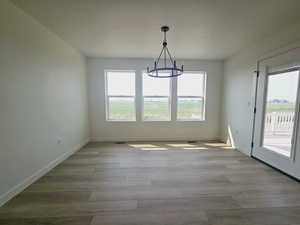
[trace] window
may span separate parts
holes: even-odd
[[[112,121],[136,121],[135,110],[135,72],[131,71],[107,71],[106,74],[106,119]]]
[[[292,147],[293,149],[294,127],[296,122],[295,117],[297,109],[298,82],[299,78],[299,71],[292,71],[290,72],[285,72],[273,74],[267,76],[267,85],[265,102],[264,121],[264,130],[262,143],[264,147],[270,150],[283,155],[287,157],[291,157]]]
[[[106,115],[106,120],[111,121],[136,121],[136,107],[141,108],[141,116],[143,121],[171,121],[171,103],[176,107],[176,101],[177,103],[177,115],[174,114],[178,121],[201,121],[205,119],[205,96],[206,76],[206,72],[186,72],[181,76],[176,79],[166,78],[154,78],[150,77],[144,72],[141,77],[137,77],[137,80],[142,82],[142,87],[138,88],[137,92],[141,98],[141,106],[140,103],[136,106],[136,75],[134,71],[106,71],[105,75]],[[172,84],[174,84],[176,88],[172,89]],[[172,97],[175,99],[171,101]]]
[[[145,73],[143,73],[143,120],[148,121],[170,121],[170,78],[154,78],[150,77]]]
[[[177,84],[177,120],[205,120],[205,84],[206,76],[204,72],[187,72],[178,77]]]

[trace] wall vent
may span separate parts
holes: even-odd
[[[120,142],[113,142],[116,144],[126,144],[126,142],[122,141],[118,141]]]

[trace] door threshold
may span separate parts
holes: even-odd
[[[270,167],[283,174],[296,181],[299,183],[300,183],[300,179],[298,179],[298,178],[291,175],[271,165],[267,163],[262,160],[255,157],[256,156],[252,156],[250,157]]]

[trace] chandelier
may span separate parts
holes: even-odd
[[[183,64],[179,69],[176,64],[176,60],[173,60],[173,59],[168,49],[167,45],[166,32],[170,31],[168,26],[162,26],[161,28],[161,32],[165,32],[164,33],[163,47],[157,59],[154,63],[154,67],[152,69],[148,67],[147,68],[147,74],[152,77],[159,78],[164,78],[175,77],[179,76],[183,74]]]

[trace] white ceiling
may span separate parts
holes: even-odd
[[[157,57],[161,47],[160,45],[162,37],[160,26],[166,24],[172,28],[168,34],[168,41],[171,52],[177,58],[223,59],[233,54],[245,46],[300,20],[300,0],[106,0],[11,0],[17,5],[85,55],[90,56],[113,57]]]

